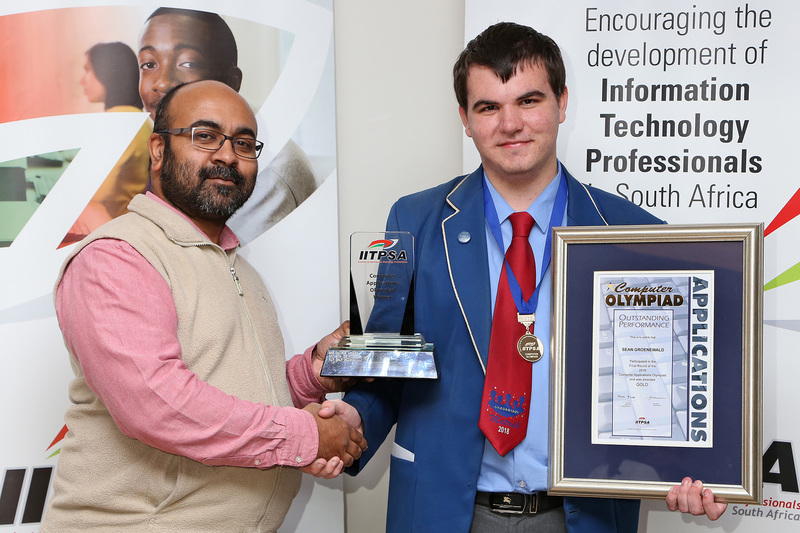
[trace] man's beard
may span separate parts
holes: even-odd
[[[255,183],[255,174],[248,181],[236,168],[219,165],[197,169],[189,162],[178,163],[169,147],[165,147],[160,175],[162,193],[168,201],[191,217],[225,222],[243,205],[252,194]],[[208,178],[219,178],[229,180],[232,185],[220,185],[207,182]]]

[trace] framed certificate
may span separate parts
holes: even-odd
[[[563,495],[661,499],[686,476],[702,480],[721,502],[758,503],[762,500],[761,441],[761,345],[763,274],[763,227],[759,224],[722,225],[567,227],[553,229],[552,397],[549,493]]]

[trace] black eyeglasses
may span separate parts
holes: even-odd
[[[191,133],[191,141],[194,146],[200,149],[208,151],[216,151],[220,149],[226,140],[230,140],[234,153],[241,157],[249,159],[254,159],[258,158],[263,148],[264,143],[249,136],[243,135],[228,136],[220,132],[199,127],[188,127],[159,131],[155,133],[162,135],[166,134],[177,135],[181,135]]]

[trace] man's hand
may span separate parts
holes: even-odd
[[[302,472],[327,479],[332,479],[338,476],[342,471],[344,467],[344,463],[337,456],[328,461],[322,458],[317,459],[309,465],[299,468]]]
[[[323,418],[329,418],[335,415],[339,415],[350,425],[358,429],[358,431],[363,435],[363,422],[359,413],[354,407],[342,400],[327,400],[321,404],[318,415]]]
[[[314,373],[321,385],[331,392],[340,392],[348,390],[355,382],[349,378],[336,378],[324,377],[320,375],[325,356],[329,348],[337,344],[345,336],[349,334],[349,321],[345,321],[334,331],[320,340],[314,348],[312,354],[312,366]]]
[[[691,478],[687,477],[682,480],[681,485],[674,485],[667,495],[666,500],[667,507],[671,511],[679,510],[684,513],[690,513],[695,516],[706,515],[712,521],[717,520],[726,510],[728,504],[715,502],[714,495],[710,489],[703,489],[703,483],[699,479],[693,482]]]
[[[325,419],[338,415],[343,419],[351,426],[356,428],[359,433],[363,434],[363,423],[359,414],[355,408],[348,404],[340,400],[326,400],[320,407],[317,413],[318,416]],[[341,474],[345,466],[343,461],[338,457],[334,457],[329,460],[320,457],[310,464],[300,469],[305,473],[310,474],[316,477],[322,477],[326,479],[331,479]]]
[[[341,416],[332,416],[328,418],[323,418],[319,415],[320,405],[312,402],[303,409],[310,412],[314,415],[319,432],[319,439],[318,458],[324,459],[329,462],[334,458],[340,458],[346,467],[352,465],[354,461],[360,457],[367,444],[360,431],[346,422]],[[308,465],[313,467],[315,463]]]
[[[342,377],[338,378],[324,377],[320,375],[325,356],[329,348],[336,345],[345,336],[349,334],[350,328],[350,321],[345,321],[334,331],[320,340],[314,348],[312,354],[312,369],[320,384],[330,392],[341,392],[346,391],[362,380],[358,378],[352,378]],[[363,381],[372,381],[371,377]]]

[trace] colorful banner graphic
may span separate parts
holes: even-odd
[[[58,2],[42,0],[19,7],[6,3],[0,10],[0,38],[5,54],[0,63],[0,248],[0,352],[5,369],[0,380],[0,416],[4,428],[0,451],[0,532],[36,532],[49,497],[62,439],[71,370],[55,316],[51,293],[58,270],[72,245],[102,223],[124,213],[131,196],[149,189],[147,140],[152,130],[151,112],[164,93],[178,83],[202,79],[219,79],[240,92],[254,109],[264,147],[255,194],[230,223],[244,244],[241,252],[260,271],[273,296],[285,336],[287,356],[300,352],[336,327],[339,319],[338,298],[332,0],[271,0],[223,5],[205,0],[173,3],[166,10],[154,2]],[[344,521],[339,480],[316,483],[308,477],[281,531],[336,529]],[[329,509],[326,517],[315,517],[301,511],[312,501]],[[319,243],[313,265],[304,259],[308,242]],[[306,315],[308,301],[315,301],[313,321]]]

